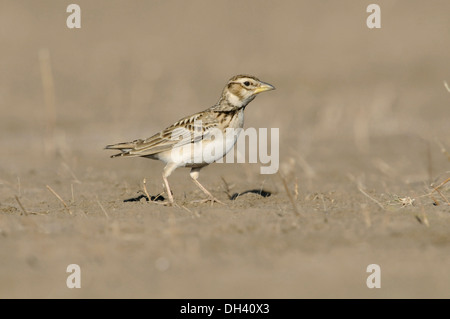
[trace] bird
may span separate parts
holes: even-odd
[[[137,139],[129,142],[107,145],[105,149],[121,151],[110,158],[121,157],[141,157],[159,160],[166,164],[163,170],[162,177],[170,205],[175,204],[168,180],[172,172],[179,167],[191,168],[190,175],[193,181],[208,198],[204,202],[223,203],[213,196],[198,180],[200,169],[220,159],[230,151],[236,142],[239,134],[244,125],[244,111],[247,105],[260,93],[276,89],[273,85],[262,81],[251,75],[236,75],[228,80],[217,103],[203,111],[187,116],[148,138],[144,139]],[[226,134],[227,129],[237,130],[234,134]],[[216,150],[213,152],[204,152],[207,148]]]

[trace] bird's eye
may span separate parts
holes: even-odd
[[[249,81],[245,81],[244,84],[245,86],[249,86],[250,84],[250,82]]]

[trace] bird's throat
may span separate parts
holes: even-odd
[[[243,109],[253,100],[255,96],[245,99],[243,99],[233,94],[229,93],[222,97],[222,98],[219,102],[214,108],[218,110],[219,111],[235,111]]]

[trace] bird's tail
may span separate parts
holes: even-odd
[[[107,149],[120,150],[121,152],[122,153],[118,153],[111,156],[111,158],[130,155],[129,154],[130,150],[132,150],[135,146],[135,142],[124,142],[126,143],[121,143],[108,145],[104,148]]]

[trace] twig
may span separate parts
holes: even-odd
[[[47,189],[52,193],[61,201],[64,206],[68,211],[70,214],[71,216],[72,214],[72,213],[68,206],[60,196],[48,185],[46,185]]]
[[[378,201],[372,197],[359,187],[358,186],[358,190],[367,197],[373,201],[380,207],[384,210],[385,210],[384,206]]]
[[[15,198],[24,214],[27,215],[29,214],[27,212],[21,203],[18,197],[17,196],[16,194],[15,197]]]
[[[290,201],[291,201],[294,211],[297,216],[299,216],[301,215],[298,210],[297,208],[294,200],[291,193],[290,192],[287,183],[285,179],[281,174],[279,170],[278,173],[282,181],[286,192],[288,196]]]

